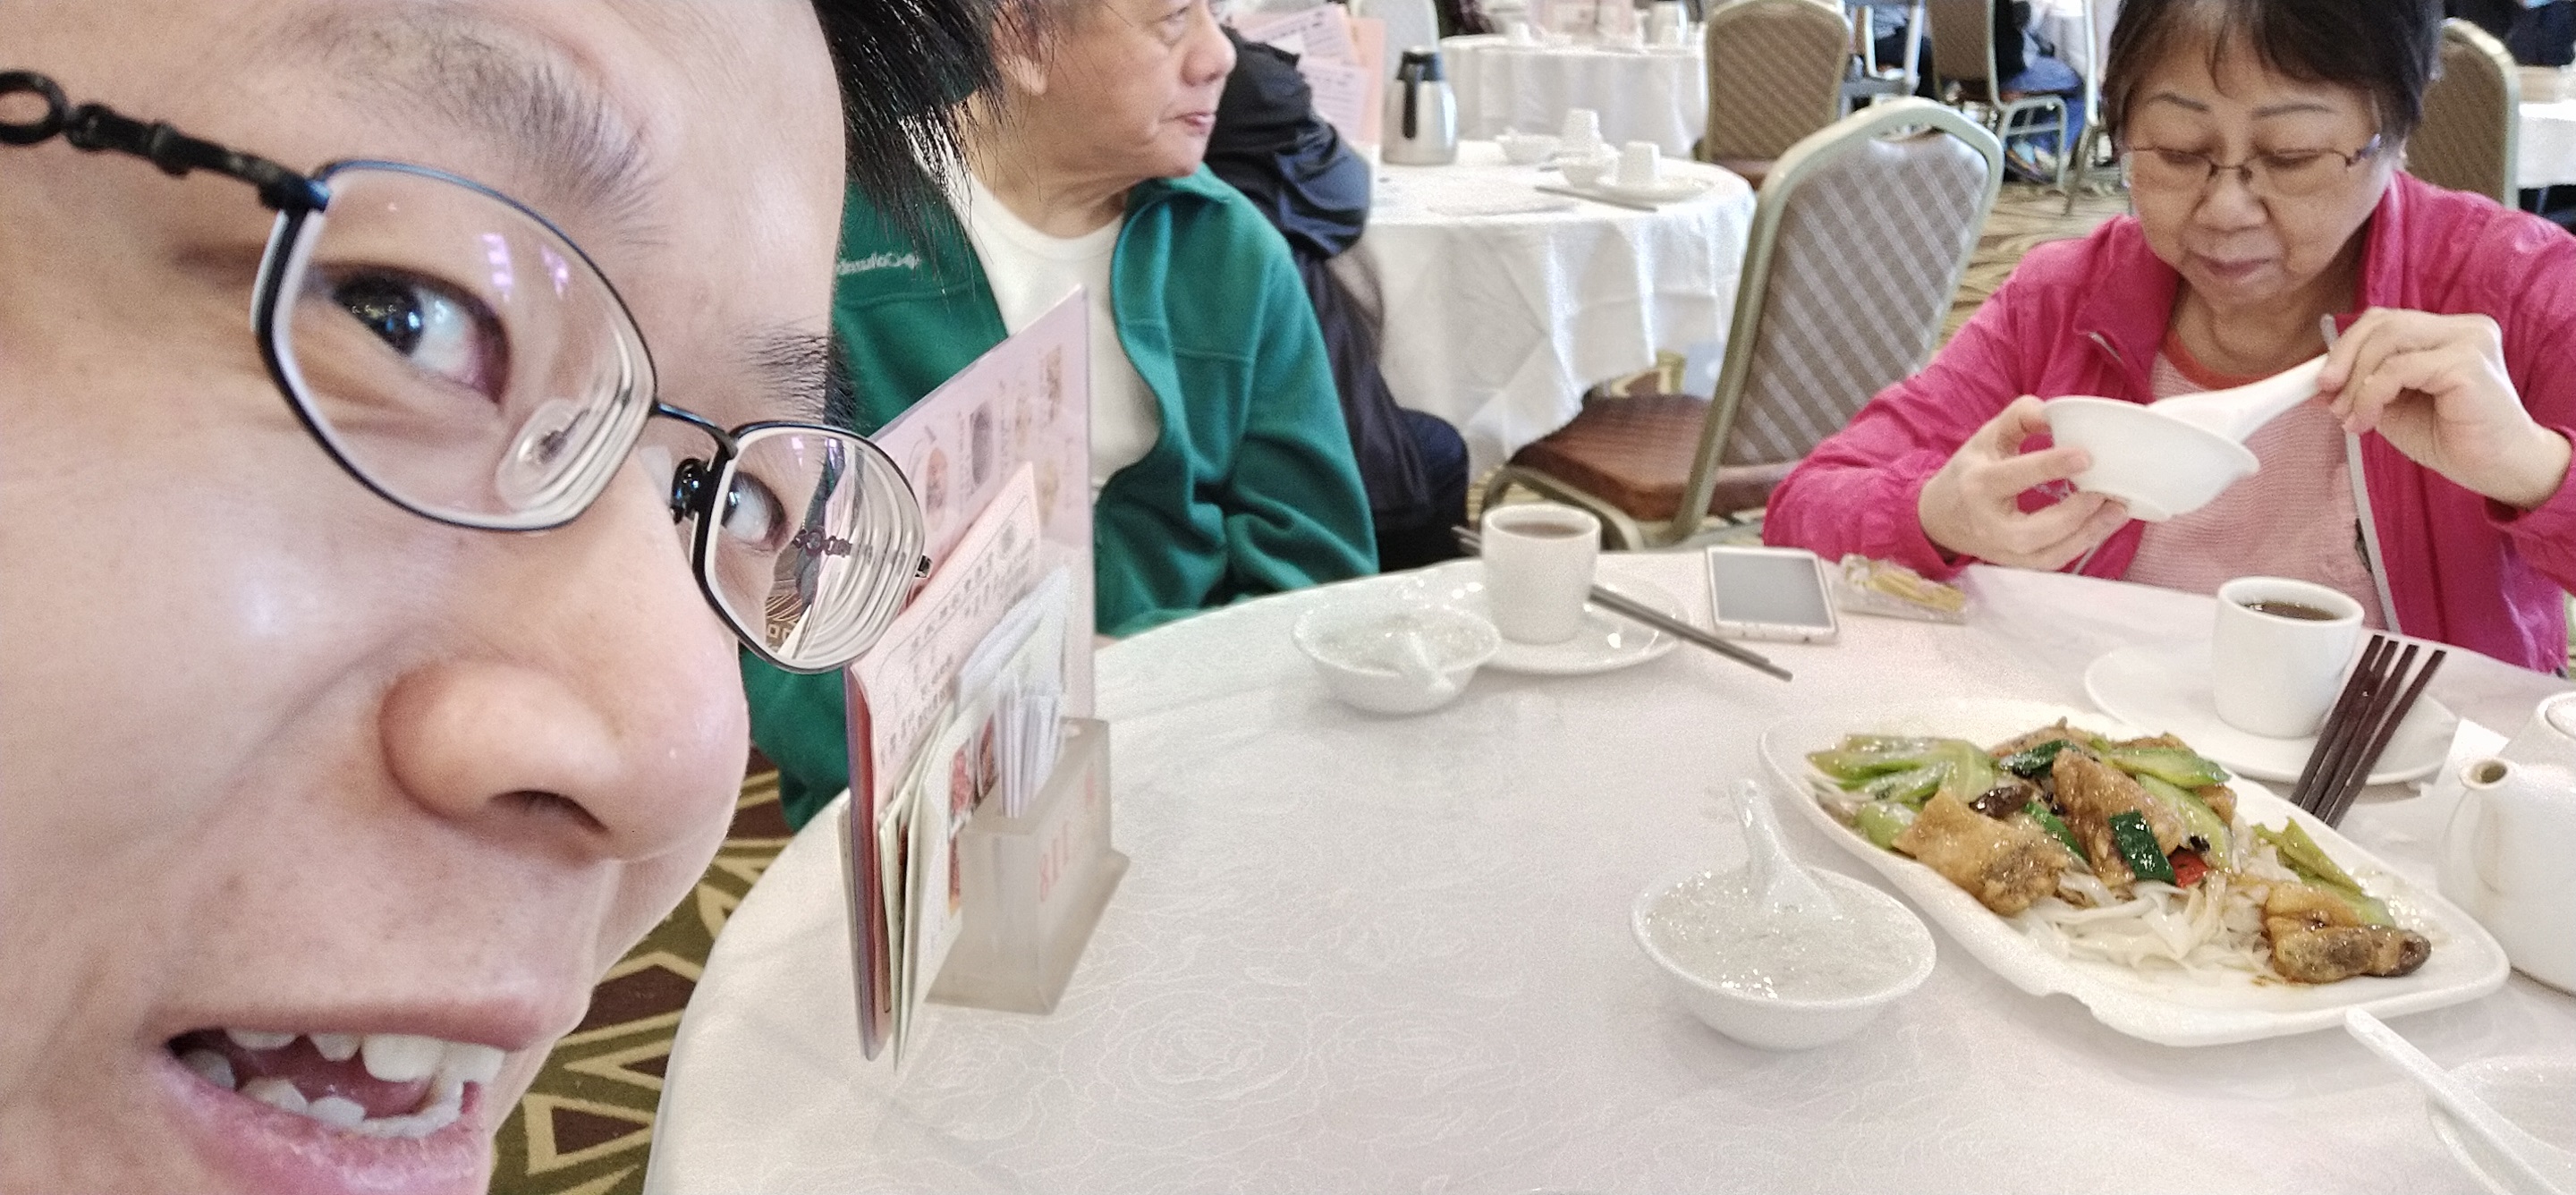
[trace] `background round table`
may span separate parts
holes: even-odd
[[[2522,189],[2576,184],[2576,97],[2550,102],[2524,102],[2520,108],[2521,123],[2517,157],[2518,184]]]
[[[1637,139],[1656,143],[1665,154],[1685,158],[1706,128],[1710,102],[1704,51],[1697,45],[1678,48],[1611,48],[1580,42],[1558,45],[1516,45],[1501,35],[1464,35],[1441,40],[1443,63],[1457,101],[1461,137],[1490,140],[1506,130],[1554,134],[1571,108],[1590,108],[1599,113],[1603,139],[1616,146]]]
[[[1492,142],[1469,141],[1453,166],[1380,166],[1367,231],[1331,268],[1381,323],[1380,367],[1398,404],[1442,417],[1465,435],[1473,477],[1574,419],[1590,385],[1654,366],[1657,350],[1721,349],[1731,318],[1755,196],[1742,178],[1711,165],[1668,160],[1665,173],[1709,181],[1706,193],[1647,212],[1539,192],[1536,185],[1564,185],[1562,176],[1539,167],[1509,165]]]
[[[1241,603],[1114,644],[1099,656],[1100,710],[1112,722],[1116,842],[1133,860],[1057,1010],[1045,1018],[936,1006],[903,1072],[858,1057],[837,840],[829,813],[789,844],[724,929],[676,1036],[646,1186],[650,1192],[939,1191],[2134,1191],[2178,1182],[2242,1192],[2419,1192],[2473,1187],[2433,1135],[2419,1090],[2338,1031],[2195,1049],[2160,1047],[2107,1030],[2072,1002],[2012,990],[1941,933],[1935,975],[1857,1039],[1798,1054],[1740,1047],[1694,1021],[1630,938],[1627,910],[1641,888],[1684,869],[1740,861],[1741,845],[1708,791],[1757,769],[1757,734],[1775,718],[1930,694],[1987,694],[2082,705],[2081,669],[2101,652],[2129,643],[2207,638],[2210,598],[2098,580],[1977,568],[1968,575],[1975,613],[1964,628],[1853,617],[1839,645],[1767,647],[1798,679],[1785,685],[1689,647],[1630,670],[1578,679],[1480,673],[1458,703],[1416,719],[1376,719],[1334,704],[1288,638],[1300,612],[1350,592],[1342,586]],[[2576,1057],[2576,999],[2517,976],[2493,996],[2392,1022],[2444,1064],[2508,1053]],[[2561,681],[2456,652],[2433,693],[2464,716],[2507,731]],[[2388,789],[2364,796],[2344,831],[2423,883],[2446,811]],[[1608,557],[1611,574],[1654,581],[1706,615],[1697,554]],[[1812,864],[1870,875],[1801,818],[1786,818],[1791,848]]]

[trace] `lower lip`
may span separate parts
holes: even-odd
[[[2225,262],[2203,257],[2198,259],[2201,271],[2216,280],[2226,282],[2241,282],[2249,279],[2269,264],[2268,260],[2260,259],[2238,262]]]
[[[1192,114],[1180,117],[1179,119],[1193,134],[1206,135],[1212,131],[1214,119],[1213,114]]]
[[[267,1195],[331,1195],[360,1190],[383,1195],[482,1195],[488,1182],[490,1135],[482,1124],[482,1084],[468,1085],[457,1122],[424,1137],[408,1139],[370,1138],[340,1131],[308,1117],[275,1109],[202,1080],[165,1052],[156,1074],[198,1156],[235,1189]]]

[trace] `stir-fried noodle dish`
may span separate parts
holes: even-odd
[[[1806,758],[1827,778],[1819,794],[1827,809],[1868,842],[1924,863],[2061,956],[2209,974],[2237,973],[2307,983],[2410,974],[2428,959],[2433,945],[2337,864],[2293,819],[2274,829],[2241,820],[2227,773],[2171,735],[2112,742],[2059,721],[1989,747],[1956,738],[1855,734]]]

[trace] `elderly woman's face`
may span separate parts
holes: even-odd
[[[701,598],[656,480],[639,459],[577,521],[545,534],[497,534],[437,526],[371,495],[323,454],[266,376],[247,323],[251,279],[270,221],[245,184],[204,174],[177,181],[128,156],[79,153],[58,140],[0,155],[0,624],[0,1138],[0,1191],[482,1192],[495,1128],[608,967],[686,891],[723,836],[746,750],[735,642]],[[336,157],[380,157],[445,168],[508,193],[558,221],[625,294],[672,398],[726,424],[792,414],[757,346],[825,333],[842,181],[835,83],[812,9],[800,0],[566,0],[540,5],[14,1],[0,64],[50,73],[68,93],[308,170]],[[546,146],[596,140],[617,187],[584,186]],[[438,1087],[460,1080],[461,1107],[439,1105]]]
[[[1081,145],[1058,147],[1059,155],[1106,174],[1130,180],[1187,175],[1202,162],[1225,80],[1236,58],[1207,0],[1072,0],[1075,10],[1041,68],[1045,91],[1034,100],[1050,113],[1049,128],[1080,138]]]
[[[2230,47],[2212,68],[2205,42],[2186,42],[2167,55],[2141,82],[2123,132],[2132,155],[2132,199],[2152,251],[2179,271],[2187,285],[2219,311],[2246,310],[2294,298],[2333,266],[2368,218],[2388,184],[2398,154],[2390,146],[2348,168],[2336,157],[2314,159],[2322,185],[2303,195],[2268,194],[2259,161],[2256,180],[2222,167],[2267,155],[2355,154],[2379,132],[2367,95],[2351,87],[2297,80],[2269,70],[2246,48]],[[2214,178],[2199,187],[2157,186],[2136,156],[2156,149],[2200,154],[2223,165]]]

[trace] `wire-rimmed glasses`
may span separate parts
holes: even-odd
[[[2155,147],[2123,146],[2119,155],[2131,190],[2201,194],[2219,173],[2240,173],[2250,192],[2260,198],[2301,198],[2318,193],[2343,180],[2353,168],[2379,153],[2383,147],[2382,136],[2375,134],[2354,153],[2320,149],[2257,153],[2238,163],[2222,163],[2205,153]]]
[[[206,168],[253,184],[276,217],[252,296],[252,325],[271,375],[310,434],[361,484],[405,510],[452,526],[528,532],[566,525],[603,494],[656,415],[702,430],[717,446],[708,458],[661,462],[674,521],[695,517],[692,562],[707,600],[754,654],[791,671],[827,671],[853,661],[889,624],[922,564],[923,521],[898,468],[864,437],[820,424],[766,421],[729,429],[658,399],[653,362],[630,312],[605,276],[560,229],[506,195],[443,171],[393,161],[337,161],[310,176],[90,104],[71,109],[50,78],[24,71],[0,73],[0,97],[35,94],[47,108],[34,122],[0,122],[0,144],[37,144],[59,133],[76,148],[143,156],[173,175]]]

